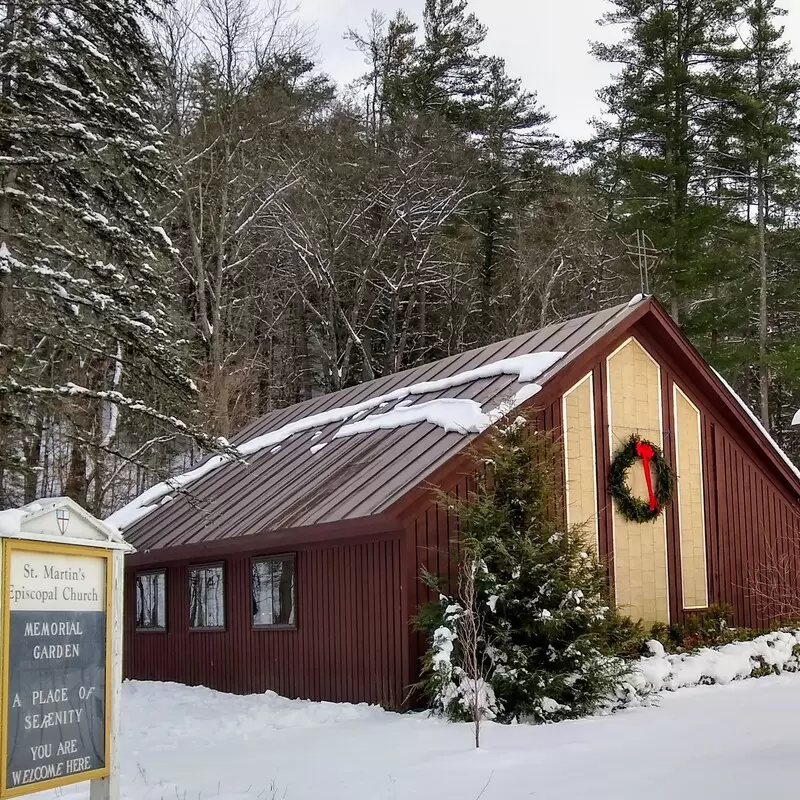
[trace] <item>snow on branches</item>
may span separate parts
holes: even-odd
[[[147,0],[19,0],[7,9],[4,46],[0,55],[0,305],[0,441],[0,467],[15,472],[25,458],[11,459],[10,453],[31,451],[49,420],[57,419],[61,433],[72,442],[72,491],[79,499],[85,492],[87,447],[110,447],[120,423],[119,408],[131,419],[141,415],[150,424],[210,445],[210,440],[177,413],[196,389],[182,363],[182,336],[174,324],[170,242],[154,215],[169,182],[149,99],[157,80],[156,61],[140,22],[151,14]],[[133,391],[146,400],[131,399]]]

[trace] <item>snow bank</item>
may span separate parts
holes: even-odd
[[[565,352],[545,351],[504,359],[442,379],[415,384],[348,406],[333,409],[301,419],[237,445],[238,453],[243,457],[256,454],[266,449],[274,453],[282,443],[293,435],[329,425],[357,419],[339,430],[334,438],[424,422],[429,422],[450,431],[473,433],[482,431],[502,416],[500,410],[506,411],[537,393],[542,388],[533,382],[562,358]],[[206,475],[231,460],[230,456],[215,456],[191,471],[157,484],[108,517],[105,521],[121,530],[128,528],[143,518],[169,495]],[[516,375],[519,382],[525,384],[515,394],[511,403],[485,414],[475,401],[444,398],[408,406],[409,398],[430,393],[438,393],[484,379],[496,378],[501,375]],[[398,404],[383,414],[364,416],[389,404]]]
[[[589,796],[593,800],[710,800],[740,800],[794,798],[797,793],[797,754],[800,750],[800,676],[788,675],[666,695],[658,707],[599,718],[541,726],[484,724],[480,751],[474,750],[472,725],[447,723],[424,714],[394,714],[369,707],[287,701],[270,694],[242,697],[171,684],[127,682],[123,685],[120,752],[120,800],[413,800],[428,797],[438,800],[523,800],[572,800]],[[42,800],[88,800],[88,786],[84,783],[36,795]]]
[[[716,648],[704,648],[696,652],[667,654],[659,641],[648,642],[652,655],[641,659],[636,663],[627,683],[622,688],[618,696],[623,705],[636,704],[636,698],[644,698],[654,693],[674,690],[705,684],[725,684],[766,673],[800,672],[800,631],[776,631],[749,641],[735,642]]]
[[[799,425],[800,425],[800,409],[798,409],[793,418],[791,424],[792,426]]]
[[[233,695],[216,691],[200,686],[192,687],[170,682],[143,682],[126,680],[123,685],[124,702],[123,731],[138,730],[146,731],[148,740],[159,742],[161,748],[177,747],[175,743],[195,737],[197,731],[204,731],[220,743],[240,739],[260,740],[271,732],[307,732],[314,729],[380,719],[389,713],[379,707],[366,704],[319,702],[289,699],[270,691],[249,695]]]
[[[387,713],[379,707],[362,704],[305,701],[288,699],[270,691],[253,695],[232,695],[218,692],[204,687],[189,687],[181,684],[125,681],[126,711],[134,709],[141,719],[130,719],[126,725],[141,723],[142,727],[147,727],[156,738],[169,739],[175,728],[187,733],[218,721],[215,734],[221,741],[228,735],[256,734],[260,731],[302,729],[380,718]],[[153,715],[152,708],[172,708],[174,713],[168,717]]]

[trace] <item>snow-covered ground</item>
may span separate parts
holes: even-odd
[[[473,750],[469,725],[454,725],[420,715],[396,715],[372,707],[291,701],[269,694],[241,698],[172,684],[128,683],[124,687],[122,779],[124,800],[403,800],[430,798],[441,800],[514,800],[518,798],[620,800],[629,798],[703,800],[769,797],[778,800],[796,797],[800,757],[800,675],[782,675],[719,686],[703,686],[662,694],[658,707],[630,709],[615,715],[542,727],[485,725],[482,750]],[[88,798],[85,785],[40,795],[44,800]]]

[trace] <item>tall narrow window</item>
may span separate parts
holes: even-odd
[[[225,624],[224,601],[224,574],[222,564],[190,568],[189,574],[189,607],[190,629],[223,629]]]
[[[252,563],[252,611],[254,627],[294,627],[296,623],[295,580],[295,556],[282,556],[273,558],[254,559]]]
[[[165,631],[166,627],[166,600],[165,596],[166,582],[166,572],[162,570],[150,572],[137,573],[135,577],[136,599],[136,626],[137,630]]]

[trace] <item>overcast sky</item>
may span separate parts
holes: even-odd
[[[504,57],[510,74],[521,78],[526,88],[537,92],[539,99],[555,117],[554,131],[567,138],[582,138],[589,132],[587,120],[599,110],[594,92],[608,81],[610,68],[594,61],[588,53],[588,41],[608,37],[610,31],[597,27],[596,22],[608,6],[604,0],[470,0],[470,8],[489,29],[484,52]],[[316,25],[321,67],[340,83],[346,83],[364,71],[362,58],[342,36],[349,27],[364,31],[371,11],[377,9],[389,17],[400,7],[417,21],[421,19],[422,0],[301,0],[300,14],[303,21]],[[795,44],[795,51],[800,59],[800,0],[784,0],[783,6],[793,10],[784,19],[788,37]]]

